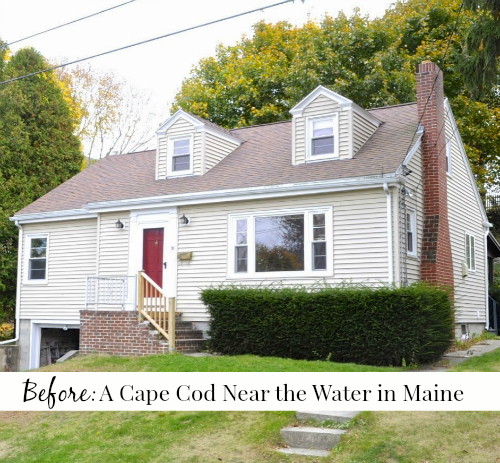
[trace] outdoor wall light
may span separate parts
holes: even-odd
[[[118,219],[118,220],[115,225],[116,228],[118,229],[122,229],[124,228],[124,224]]]
[[[184,214],[179,218],[179,222],[184,225],[185,225],[189,224],[189,220]]]

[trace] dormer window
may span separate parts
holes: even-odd
[[[190,175],[194,172],[192,167],[193,161],[192,136],[183,136],[181,137],[173,137],[169,138],[167,166],[167,176],[179,176]]]
[[[338,119],[337,114],[327,116],[310,118],[308,120],[308,153],[307,158],[309,161],[322,160],[336,158],[339,156],[338,149]]]

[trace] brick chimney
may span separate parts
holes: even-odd
[[[423,158],[424,176],[423,183],[424,205],[424,218],[421,263],[421,279],[432,284],[439,284],[453,286],[454,282],[448,216],[445,134],[443,73],[435,63],[428,61],[424,61],[419,65],[417,75],[417,96],[418,118],[424,129],[423,142]]]

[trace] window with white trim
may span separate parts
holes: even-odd
[[[193,142],[192,136],[184,136],[182,137],[173,137],[169,138],[168,154],[167,159],[167,176],[187,175],[192,174],[193,170],[192,168],[193,160]]]
[[[329,209],[309,211],[276,212],[230,217],[230,250],[229,273],[236,277],[257,277],[267,274],[282,276],[290,276],[298,274],[307,275],[325,274],[332,271],[331,213]]]
[[[417,242],[416,219],[416,212],[412,210],[408,210],[406,214],[407,250],[408,255],[417,256]]]
[[[39,283],[47,281],[47,261],[48,239],[47,235],[32,236],[28,235],[27,238],[27,246],[26,251],[27,255],[26,262],[26,280],[29,282],[35,282]]]
[[[475,264],[475,239],[474,235],[471,235],[466,233],[465,236],[465,247],[466,261],[467,267],[468,269],[473,271],[476,269]]]
[[[448,140],[446,143],[446,172],[451,175],[451,140]]]
[[[309,161],[330,159],[338,157],[338,118],[337,114],[320,117],[308,118],[307,149],[307,157]]]

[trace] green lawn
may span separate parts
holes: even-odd
[[[284,426],[297,424],[292,412],[0,412],[0,462],[29,463],[106,462],[245,463],[265,462],[314,463],[487,463],[500,462],[500,412],[363,412],[351,423],[339,446],[326,459],[283,455],[275,451],[282,446],[279,431]],[[380,368],[322,362],[311,362],[249,356],[235,357],[208,357],[196,358],[177,355],[166,355],[136,358],[120,358],[105,356],[92,356],[77,358],[62,364],[40,369],[44,371],[302,371],[306,372],[351,371],[401,371],[402,369]],[[500,371],[500,350],[472,359],[456,367],[453,371]]]
[[[140,357],[118,357],[102,355],[95,355],[78,357],[65,362],[40,369],[40,371],[52,371],[135,372],[139,371],[150,372],[281,372],[386,372],[403,371],[403,368],[381,367],[376,367],[344,363],[337,363],[326,361],[313,361],[295,360],[270,357],[260,357],[248,355],[236,356],[191,357],[178,354],[159,355]]]
[[[496,349],[496,350],[482,355],[477,357],[471,358],[453,367],[450,371],[461,372],[469,372],[473,371],[480,372],[500,372],[500,349]]]

